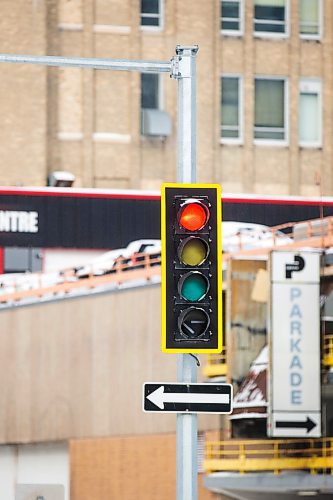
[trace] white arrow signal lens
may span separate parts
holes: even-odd
[[[182,334],[187,338],[195,339],[200,337],[205,334],[209,326],[210,322],[209,316],[205,310],[201,308],[194,307],[190,307],[182,311],[178,319],[178,327]]]

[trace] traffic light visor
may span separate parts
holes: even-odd
[[[209,212],[206,206],[202,203],[195,200],[191,199],[186,201],[183,205],[180,210],[179,217],[179,224],[185,229],[192,232],[197,231],[203,228],[207,222],[209,217]]]

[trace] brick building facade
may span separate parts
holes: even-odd
[[[135,0],[45,0],[15,1],[3,0],[0,36],[2,53],[78,56],[84,57],[169,60],[174,54],[176,44],[198,44],[197,69],[197,177],[199,182],[219,182],[226,192],[247,192],[273,194],[327,195],[332,193],[332,29],[333,6],[330,0],[299,1],[295,0],[207,0],[158,0],[154,3]],[[40,67],[24,65],[1,64],[1,100],[0,183],[7,185],[46,185],[48,175],[55,170],[71,171],[76,177],[75,186],[94,187],[158,189],[162,181],[174,181],[176,177],[176,148],[177,82],[164,75],[150,83],[156,95],[149,107],[162,109],[173,127],[170,135],[150,135],[141,131],[141,76],[136,73]],[[268,97],[276,103],[272,113],[260,111],[260,103]],[[266,111],[270,109],[270,102],[266,100]]]

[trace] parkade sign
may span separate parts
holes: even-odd
[[[321,437],[320,354],[320,307],[319,292],[320,270],[320,253],[302,251],[296,252],[274,251],[271,255],[271,320],[270,337],[271,371],[269,392],[270,396],[269,401],[268,435],[275,437]]]

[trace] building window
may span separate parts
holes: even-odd
[[[254,139],[258,142],[264,142],[279,141],[285,143],[287,139],[286,108],[286,93],[287,89],[286,80],[278,78],[255,78],[255,106],[254,129]]]
[[[237,76],[223,76],[221,79],[221,138],[222,142],[241,142],[242,138],[241,121],[241,89],[240,78]]]
[[[321,0],[299,0],[299,30],[301,38],[319,39],[321,36],[321,14],[322,4]]]
[[[311,79],[301,79],[299,85],[299,144],[304,147],[320,147],[322,144],[322,114],[321,83],[319,80]]]
[[[141,76],[141,132],[142,136],[165,138],[171,135],[172,131],[172,122],[169,113],[163,110],[163,91],[162,84],[163,80],[160,74],[144,73]]]
[[[159,85],[160,80],[158,74],[148,73],[141,73],[141,109],[160,109],[160,83]]]
[[[254,28],[255,34],[277,35],[281,36],[287,34],[287,0],[254,0]]]
[[[220,28],[223,33],[233,35],[238,35],[242,33],[242,16],[243,0],[221,0],[221,11]]]
[[[154,29],[162,27],[162,0],[141,0],[141,27]]]

